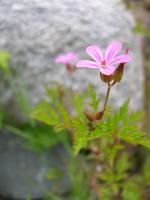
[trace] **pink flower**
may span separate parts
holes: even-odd
[[[71,62],[73,60],[77,59],[77,55],[75,53],[71,52],[70,52],[66,54],[63,54],[59,55],[54,59],[55,63],[60,63],[67,64]]]
[[[104,57],[99,47],[93,45],[86,48],[86,53],[93,58],[94,61],[86,60],[80,60],[76,65],[76,67],[81,67],[94,68],[99,69],[102,74],[109,75],[114,74],[112,73],[116,70],[115,69],[114,65],[121,63],[126,63],[131,61],[131,56],[126,54],[121,54],[123,55],[116,56],[119,51],[120,51],[122,47],[122,43],[118,42],[113,42],[107,47],[106,52]]]

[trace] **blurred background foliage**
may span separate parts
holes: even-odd
[[[49,124],[49,115],[47,116],[44,112],[39,114],[42,122],[38,122],[34,119],[36,114],[30,106],[25,86],[16,74],[14,80],[14,75],[9,66],[9,63],[11,55],[5,51],[0,51],[0,69],[2,74],[7,77],[14,96],[22,113],[26,116],[26,122],[23,124],[19,124],[12,122],[3,108],[0,108],[0,129],[7,129],[25,140],[25,146],[30,149],[38,153],[42,153],[46,150],[57,144],[62,143],[71,156],[69,163],[69,169],[68,171],[71,182],[71,187],[72,189],[70,193],[64,194],[64,198],[52,193],[46,194],[44,200],[61,200],[65,199],[72,200],[93,200],[97,199],[94,193],[89,191],[88,181],[92,172],[92,167],[91,163],[93,160],[86,151],[82,151],[78,156],[74,157],[72,155],[73,153],[71,148],[72,140],[70,137],[71,133],[68,131],[61,130],[58,134],[58,130],[63,129],[63,124],[54,128],[54,126],[58,121],[58,115],[53,111],[55,105],[51,106],[51,116],[54,116]],[[127,151],[123,152],[122,156],[116,165],[117,173],[126,180],[124,183],[122,197],[118,196],[114,196],[114,200],[150,200],[150,163],[149,150],[146,150],[141,147],[138,148],[129,146]],[[133,30],[134,34],[140,34],[144,39],[143,55],[144,59],[145,81],[145,117],[143,121],[144,130],[148,133],[150,133],[150,58],[150,23],[149,25],[144,22],[143,17],[139,16],[139,10],[143,9],[142,12],[148,12],[150,17],[149,7],[145,7],[144,1],[134,1],[124,0],[124,2],[128,8],[133,10],[137,19],[137,23]],[[49,96],[52,98],[51,102],[63,101],[61,88],[57,84],[56,88],[46,88]],[[81,106],[84,102],[86,96],[82,93],[82,97],[78,94],[76,94],[73,99],[73,103],[76,109],[76,112],[81,113],[83,108]],[[116,184],[121,184],[121,180],[118,181],[118,179],[110,190],[109,186],[103,187],[104,185],[102,181],[101,192],[104,194],[102,200],[110,200],[111,189],[117,190]],[[38,105],[36,112],[41,110],[47,109],[49,105],[46,100]],[[50,179],[62,175],[56,171],[52,171],[46,177]],[[65,108],[60,106],[59,109],[64,111],[62,118],[67,119],[69,114],[65,112]],[[102,178],[112,181],[114,177],[110,174],[103,174],[107,177]],[[27,196],[26,200],[31,200],[31,196]],[[65,91],[66,93],[70,93],[72,91]],[[95,110],[97,110],[97,105],[95,104]],[[80,147],[76,150],[79,151]],[[32,111],[32,117],[30,116]],[[61,96],[57,96],[61,94]]]

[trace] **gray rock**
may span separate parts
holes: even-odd
[[[90,44],[95,44],[105,49],[109,42],[116,40],[122,41],[124,43],[124,47],[128,47],[132,56],[132,63],[127,66],[126,67],[124,78],[121,84],[116,85],[112,91],[110,103],[112,103],[116,107],[120,106],[127,98],[131,98],[131,109],[140,109],[143,105],[143,76],[141,50],[139,38],[132,32],[134,25],[134,19],[132,15],[121,2],[121,0],[107,0],[103,1],[95,0],[88,0],[84,1],[78,0],[41,0],[1,0],[0,5],[0,48],[7,50],[12,54],[12,67],[17,70],[21,80],[25,81],[31,103],[35,103],[39,101],[40,97],[45,95],[45,85],[57,81],[68,87],[72,87],[74,90],[85,89],[89,83],[92,83],[100,94],[104,95],[107,86],[99,80],[99,74],[97,71],[88,69],[80,69],[70,77],[62,65],[58,65],[53,62],[53,58],[58,54],[70,51],[76,51],[81,59],[86,57],[84,50],[85,47]],[[12,98],[10,89],[4,82],[0,84],[1,102],[7,103]]]
[[[127,98],[131,98],[131,109],[137,109],[143,107],[143,79],[142,62],[140,42],[139,38],[133,34],[132,30],[134,26],[134,19],[132,15],[119,0],[107,0],[103,1],[97,0],[87,0],[85,1],[77,0],[0,0],[0,49],[8,50],[12,54],[11,63],[11,67],[18,75],[21,81],[23,81],[27,89],[30,101],[32,105],[39,101],[45,95],[45,85],[51,85],[53,82],[57,81],[63,84],[67,87],[71,87],[75,90],[86,89],[89,83],[93,84],[99,94],[104,95],[106,91],[106,85],[99,80],[99,74],[97,71],[88,69],[80,69],[70,76],[67,73],[63,65],[58,65],[53,62],[53,58],[58,54],[73,51],[77,52],[80,58],[87,58],[84,50],[87,45],[91,44],[95,44],[99,46],[103,49],[113,40],[118,40],[123,42],[125,47],[128,47],[132,56],[132,63],[126,66],[126,70],[123,81],[113,88],[110,102],[116,107],[120,106]],[[30,192],[33,199],[42,197],[51,186],[50,182],[44,181],[44,177],[51,164],[63,167],[61,156],[62,151],[58,149],[53,151],[56,154],[38,156],[32,152],[26,150],[21,146],[22,142],[19,138],[6,134],[0,134],[0,194],[11,197],[18,198],[24,197]],[[10,108],[9,102],[12,102],[12,92],[5,78],[1,75],[0,93],[1,95],[0,102],[7,107],[7,112],[13,111],[14,116],[18,115],[16,104]],[[62,179],[60,190],[63,188],[68,188],[68,183],[66,179]],[[55,158],[57,157],[61,158],[57,164]]]
[[[67,174],[67,170],[66,165],[68,159],[68,155],[60,145],[54,147],[48,152],[44,154],[38,154],[24,148],[23,147],[23,141],[18,137],[10,133],[5,131],[1,131],[0,134],[0,191],[0,195],[5,197],[9,197],[15,199],[25,199],[29,194],[31,198],[41,198],[51,191],[61,193],[61,194],[66,192],[70,189],[70,185],[69,178]],[[48,180],[48,174],[53,170],[57,170],[60,175],[57,179],[52,179]]]

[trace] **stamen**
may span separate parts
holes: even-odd
[[[104,60],[101,62],[101,66],[104,67],[106,64],[106,60]]]

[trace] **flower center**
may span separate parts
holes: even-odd
[[[106,60],[104,59],[101,63],[101,67],[105,67],[106,65]]]

